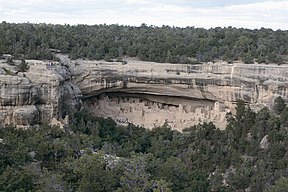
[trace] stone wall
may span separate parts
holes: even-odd
[[[250,65],[239,63],[229,64],[224,62],[212,63],[208,63],[201,65],[160,63],[147,62],[132,60],[128,60],[128,64],[124,65],[120,63],[114,62],[110,63],[101,61],[84,61],[78,60],[73,70],[79,73],[74,76],[73,80],[79,87],[84,95],[86,106],[93,106],[95,114],[102,116],[108,116],[114,119],[125,119],[139,125],[143,125],[150,128],[154,126],[159,126],[166,122],[174,128],[180,130],[184,127],[192,125],[201,121],[211,121],[222,128],[225,126],[225,115],[227,111],[235,112],[235,104],[237,100],[242,99],[255,110],[259,110],[265,106],[272,107],[274,99],[279,95],[287,100],[287,80],[288,74],[287,69],[288,65],[272,65],[256,64]],[[118,103],[106,97],[97,97],[108,93],[119,93],[157,96],[162,95],[166,98],[162,101],[157,101],[150,106],[146,106],[144,101],[133,103],[124,100]],[[205,102],[200,106],[187,113],[185,108],[189,108],[200,100]],[[160,107],[166,104],[171,105],[164,100],[165,99],[174,100],[173,107],[164,108]],[[218,105],[221,106],[219,111]]]
[[[207,122],[211,121],[221,128],[225,128],[226,123],[225,120],[225,116],[229,109],[225,108],[222,103],[203,100],[194,100],[180,99],[176,97],[172,97],[151,95],[143,95],[140,97],[136,97],[133,95],[117,93],[118,94],[103,94],[98,97],[84,101],[84,108],[88,109],[98,116],[106,117],[110,117],[120,124],[126,125],[131,123],[148,128],[152,128],[162,126],[165,122],[174,129],[180,130],[202,122]],[[170,99],[173,102],[169,102]]]
[[[221,128],[225,128],[225,115],[228,111],[235,112],[235,104],[238,99],[244,100],[253,110],[258,110],[265,106],[272,107],[274,99],[280,95],[286,100],[288,95],[288,69],[287,65],[242,64],[238,63],[230,64],[223,62],[200,64],[202,65],[158,63],[139,61],[127,58],[128,63],[124,65],[119,62],[92,61],[82,60],[70,61],[67,56],[58,55],[62,63],[50,63],[46,61],[27,61],[30,67],[28,71],[21,73],[16,71],[17,66],[9,66],[4,61],[0,61],[0,109],[0,124],[12,124],[20,126],[28,126],[43,122],[49,122],[53,119],[60,120],[73,111],[79,110],[84,102],[84,106],[100,116],[111,117],[118,122],[124,124],[130,122],[150,128],[168,123],[173,128],[181,130],[185,127],[193,125],[199,122],[211,121]]]

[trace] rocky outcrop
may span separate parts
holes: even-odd
[[[235,103],[239,98],[250,104],[253,109],[257,110],[265,106],[271,107],[276,96],[280,95],[285,99],[287,95],[287,80],[288,74],[287,69],[288,65],[264,65],[260,64],[250,65],[238,63],[230,64],[222,62],[214,63],[207,63],[202,65],[180,64],[157,63],[128,60],[128,64],[90,61],[74,61],[74,70],[78,73],[73,77],[73,81],[77,84],[83,93],[85,106],[98,115],[111,117],[117,121],[122,122],[131,122],[150,128],[161,125],[166,122],[173,127],[180,130],[190,125],[205,121],[211,121],[223,128],[225,127],[225,114],[229,111],[234,112]]]
[[[27,61],[30,66],[28,72],[18,73],[13,70],[13,66],[9,68],[10,73],[5,73],[0,76],[1,91],[0,96],[0,120],[1,124],[11,124],[25,127],[43,122],[49,123],[53,118],[60,119],[64,117],[71,111],[80,109],[81,105],[81,92],[78,87],[73,84],[70,80],[71,75],[67,67],[63,66],[58,63],[53,64],[48,64],[48,62],[34,61]],[[2,67],[5,66],[5,70],[8,66],[2,63]]]
[[[261,139],[260,144],[260,148],[263,149],[268,149],[268,148],[270,144],[269,140],[268,139],[268,135],[266,135]]]
[[[287,65],[265,65],[257,64],[249,65],[238,63],[230,64],[222,62],[201,64],[202,65],[157,63],[139,61],[131,59],[128,63],[80,60],[70,61],[66,56],[58,55],[62,64],[57,63],[53,64],[42,61],[28,61],[30,67],[27,72],[19,73],[13,67],[2,64],[0,76],[1,89],[0,96],[0,123],[5,124],[14,124],[20,126],[26,126],[36,124],[40,122],[60,122],[69,113],[79,109],[82,105],[99,116],[110,117],[120,124],[132,123],[149,128],[160,126],[165,123],[178,130],[201,122],[212,121],[220,128],[224,128],[226,123],[225,116],[227,112],[234,112],[235,104],[238,99],[244,100],[252,109],[257,110],[265,106],[271,107],[275,98],[280,95],[287,100],[287,80],[288,74]]]

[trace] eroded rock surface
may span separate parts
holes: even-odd
[[[6,72],[0,76],[0,82],[1,86],[0,93],[0,124],[11,124],[19,126],[28,126],[36,124],[40,122],[45,122],[49,123],[53,118],[60,119],[62,118],[72,110],[76,110],[80,109],[81,103],[81,92],[78,87],[73,84],[70,80],[71,75],[67,67],[63,66],[58,63],[53,64],[53,65],[48,62],[31,60],[26,62],[31,66],[27,72],[18,73],[15,71],[13,66],[7,69],[9,67],[2,63],[5,67]]]
[[[230,64],[222,62],[199,65],[144,62],[130,59],[126,65],[119,62],[90,61],[82,60],[70,61],[66,56],[58,55],[62,63],[49,64],[49,62],[29,60],[30,69],[26,72],[17,73],[14,66],[8,66],[2,62],[0,78],[1,87],[0,98],[0,124],[13,124],[23,126],[32,125],[41,122],[49,122],[53,119],[59,121],[72,111],[79,110],[83,102],[83,106],[100,116],[113,118],[117,122],[121,124],[131,123],[149,128],[162,125],[166,123],[175,129],[180,130],[200,122],[213,121],[219,128],[224,128],[226,123],[225,116],[228,111],[234,112],[236,100],[241,99],[250,104],[251,108],[257,110],[265,106],[271,107],[275,98],[281,96],[287,101],[287,89],[288,65],[264,65],[258,64],[250,65],[238,63]]]
[[[250,65],[238,63],[230,64],[222,62],[214,63],[209,63],[201,65],[157,63],[128,60],[128,63],[124,65],[116,62],[111,63],[100,61],[80,61],[74,61],[73,69],[78,73],[73,77],[73,81],[80,87],[85,99],[85,106],[98,115],[103,116],[108,116],[119,122],[130,122],[150,128],[162,125],[166,122],[174,128],[180,130],[190,125],[205,121],[211,121],[222,128],[225,128],[225,114],[229,111],[234,112],[236,100],[241,99],[250,104],[253,109],[257,110],[265,106],[271,107],[275,98],[280,95],[286,99],[287,93],[287,78],[288,76],[287,65],[264,65],[258,64]]]

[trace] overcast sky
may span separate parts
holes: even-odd
[[[209,28],[214,27],[221,27],[228,26],[249,28],[251,29],[264,27],[276,30],[281,29],[288,30],[288,0],[217,0],[0,0],[0,20],[10,22],[50,23],[57,24],[114,24],[139,26],[143,23],[159,26],[165,25],[185,27],[190,26]]]

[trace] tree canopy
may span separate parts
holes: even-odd
[[[126,127],[119,126],[111,119],[99,118],[84,110],[76,113],[71,120],[70,126],[64,129],[43,124],[38,127],[30,128],[26,130],[9,127],[0,128],[0,191],[113,191],[118,192],[125,191],[152,191],[156,192],[165,191],[222,191],[226,192],[235,191],[285,191],[287,186],[288,130],[287,114],[288,108],[286,108],[278,115],[265,108],[256,113],[252,111],[244,102],[238,101],[236,116],[229,116],[227,128],[221,131],[211,123],[202,123],[186,129],[181,133],[172,129],[166,125],[150,130],[130,124]],[[264,137],[267,145],[263,146]]]
[[[18,24],[3,22],[0,25],[0,55],[4,53],[12,54],[17,57],[21,56],[27,59],[53,59],[51,52],[59,51],[69,54],[72,59],[81,58],[94,59],[98,60],[103,59],[109,60],[120,57],[137,57],[141,60],[158,62],[181,63],[195,63],[219,60],[219,59],[232,62],[236,60],[240,60],[246,63],[254,63],[254,61],[261,63],[282,63],[287,62],[288,44],[288,32],[279,30],[275,31],[263,28],[254,30],[230,27],[220,28],[220,27],[208,29],[189,27],[184,28],[164,26],[161,27],[142,25],[138,27],[133,26],[111,25],[63,25],[41,24],[34,24],[26,23]]]

